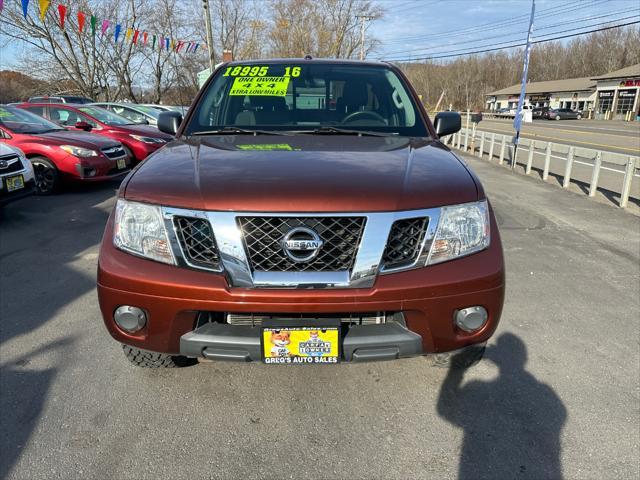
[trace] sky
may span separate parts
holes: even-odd
[[[488,48],[503,41],[507,45],[513,42],[518,43],[525,40],[532,0],[372,0],[385,9],[385,17],[370,24],[367,32],[381,41],[381,47],[368,58],[391,60],[421,58],[426,56],[455,54],[477,49]],[[622,23],[640,19],[640,2],[636,0],[536,0],[536,20],[534,24],[534,38],[550,38],[556,32],[564,31],[568,34],[601,26],[606,22]],[[23,47],[0,37],[0,70],[10,68]],[[5,3],[12,2],[19,0],[5,0]]]

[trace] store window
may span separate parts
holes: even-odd
[[[598,101],[597,112],[603,114],[607,112],[607,111],[611,111],[614,97],[614,90],[608,91],[598,91]]]
[[[616,114],[625,114],[628,112],[633,110],[636,94],[636,89],[627,89],[623,90],[618,90],[618,99],[616,109]]]

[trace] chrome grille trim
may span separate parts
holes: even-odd
[[[187,263],[180,247],[173,224],[173,216],[183,216],[207,219],[211,226],[218,249],[221,267],[231,287],[244,288],[372,288],[378,275],[398,272],[425,265],[440,219],[440,208],[391,212],[357,212],[339,213],[329,212],[319,213],[297,212],[293,213],[267,212],[230,212],[194,210],[168,207],[163,207],[163,213],[170,239],[172,249],[180,265],[192,268],[203,269]],[[245,249],[242,232],[237,223],[238,217],[365,217],[365,223],[353,265],[351,270],[322,272],[306,271],[272,272],[253,271]],[[396,220],[426,217],[428,222],[421,249],[413,264],[395,268],[385,268],[382,262],[387,242],[393,224]]]
[[[285,317],[289,319],[319,318],[318,315],[308,314],[300,314],[296,315],[284,314],[261,314],[227,313],[225,316],[225,322],[231,325],[248,326],[261,326],[264,320],[281,319]],[[383,324],[387,322],[387,315],[383,312],[372,313],[352,314],[337,314],[334,316],[330,316],[330,318],[339,318],[342,324],[370,325]]]
[[[365,217],[302,216],[298,217],[282,217],[275,215],[271,217],[258,217],[238,216],[237,220],[243,235],[245,247],[249,256],[252,272],[288,272],[305,271],[322,272],[351,271],[355,260],[355,255],[360,242],[365,224]],[[281,243],[284,236],[294,227],[304,227],[315,231],[324,242],[323,246],[319,254],[309,261],[296,263],[288,258],[284,253]]]

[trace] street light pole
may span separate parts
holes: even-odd
[[[211,18],[210,9],[208,0],[202,0],[205,13],[205,19],[207,35],[207,43],[209,55],[210,73],[213,73],[215,64],[214,55],[213,40],[213,36]]]
[[[361,21],[361,30],[360,53],[360,60],[364,60],[365,54],[365,22],[374,18],[373,16],[369,15],[356,15],[356,18],[359,18]]]

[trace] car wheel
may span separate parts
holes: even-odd
[[[56,192],[59,188],[60,178],[58,170],[51,161],[44,157],[32,157],[30,160],[34,169],[36,189],[36,194],[41,195],[50,195]]]
[[[555,120],[561,120],[561,119],[560,115],[556,115],[555,118]]]
[[[123,350],[126,357],[131,363],[139,367],[146,368],[177,368],[184,367],[196,364],[197,360],[182,356],[170,355],[143,350],[127,345],[122,344]]]
[[[580,120],[582,117],[579,113],[576,118],[576,119]]]
[[[432,355],[433,366],[441,368],[447,368],[455,370],[459,370],[468,368],[478,363],[483,358],[486,348],[486,342],[467,347],[460,351],[440,353]]]

